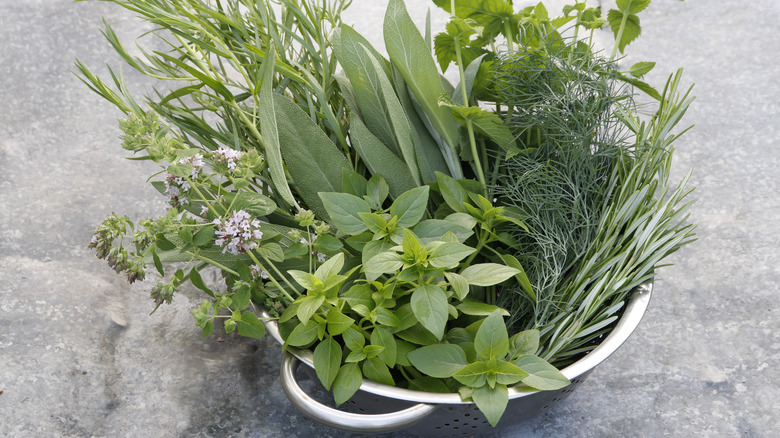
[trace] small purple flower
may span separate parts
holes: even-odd
[[[241,152],[225,146],[220,146],[214,153],[214,160],[217,162],[222,162],[226,163],[229,170],[233,170],[236,168],[237,162],[241,157],[242,153]]]
[[[260,222],[243,210],[235,211],[227,220],[214,219],[214,223],[219,227],[216,233],[216,244],[223,247],[223,252],[228,251],[235,255],[254,249],[258,246],[258,241],[262,238],[263,233],[260,229]]]

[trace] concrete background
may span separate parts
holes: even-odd
[[[95,226],[113,210],[135,219],[161,214],[165,205],[145,180],[156,168],[127,160],[118,140],[117,111],[94,95],[71,73],[76,56],[102,73],[101,64],[118,62],[98,30],[103,16],[126,41],[148,29],[118,7],[98,2],[73,3],[67,0],[0,0],[0,392],[0,437],[89,436],[340,437],[346,434],[322,427],[301,416],[288,403],[278,384],[279,348],[268,339],[256,341],[218,334],[202,340],[188,312],[201,299],[195,291],[186,290],[152,316],[147,283],[130,287],[85,248]],[[656,0],[641,16],[644,35],[629,48],[630,60],[653,60],[659,63],[649,79],[658,85],[679,66],[685,66],[685,84],[695,83],[696,100],[685,121],[697,126],[677,143],[675,179],[693,167],[697,201],[691,220],[699,224],[699,241],[672,257],[675,266],[661,269],[650,309],[636,333],[567,400],[535,420],[502,434],[507,437],[655,437],[659,436],[776,437],[780,378],[780,319],[778,313],[780,194],[778,187],[780,121],[779,2],[772,0],[738,2],[731,0]],[[370,36],[379,30],[386,1],[361,1],[355,3],[346,20]],[[428,1],[408,0],[409,9],[421,25]],[[146,79],[130,75],[130,86],[139,93],[153,85]],[[435,15],[434,29],[443,22],[444,15]]]

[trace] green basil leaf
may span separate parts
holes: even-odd
[[[380,327],[375,327],[370,336],[370,340],[372,345],[380,346],[384,349],[379,353],[378,357],[383,360],[386,365],[391,368],[395,366],[396,362],[397,348],[395,338],[386,328],[379,326]]]
[[[478,301],[466,300],[456,305],[456,307],[463,314],[474,316],[490,316],[493,312],[498,311],[504,316],[508,316],[511,314],[504,309],[497,306]]]
[[[354,351],[362,350],[362,349],[365,344],[365,337],[353,327],[348,327],[341,335],[345,345],[349,350]]]
[[[397,198],[390,207],[390,215],[398,217],[397,227],[411,227],[419,222],[425,213],[428,201],[429,189],[428,185],[412,189],[406,192]]]
[[[453,374],[452,377],[462,384],[469,387],[477,388],[486,384],[486,376],[489,371],[486,361],[480,361],[469,364]]]
[[[571,382],[557,369],[543,359],[533,355],[527,354],[517,358],[512,363],[530,375],[522,379],[523,383],[533,388],[540,390],[556,390],[568,386]]]
[[[490,316],[486,317],[477,332],[474,340],[476,352],[479,358],[486,360],[497,358],[503,358],[509,350],[508,333],[500,310],[496,310]]]
[[[465,352],[458,345],[452,344],[435,344],[419,348],[408,353],[407,357],[414,367],[416,367],[419,371],[432,377],[441,378],[449,378],[462,369],[468,364]]]
[[[299,320],[303,323],[307,323],[313,314],[317,312],[322,304],[323,304],[326,298],[323,294],[322,296],[306,296],[296,301],[299,304],[297,308],[297,316]]]
[[[501,264],[491,263],[483,263],[470,266],[464,269],[460,274],[469,284],[477,286],[491,286],[502,282],[515,275],[520,272],[518,269],[509,267]]]
[[[325,388],[329,390],[341,366],[342,350],[339,344],[332,337],[328,337],[317,345],[313,354],[313,358],[316,374]]]
[[[327,331],[333,336],[341,334],[351,327],[355,320],[339,311],[336,307],[331,307],[328,312],[326,317],[327,323]]]
[[[364,200],[348,193],[330,192],[326,193],[319,193],[323,205],[329,216],[332,223],[343,233],[352,235],[359,234],[366,230],[367,228],[361,219],[359,213],[363,211],[367,213],[371,211],[370,205]]]
[[[302,323],[297,324],[285,341],[289,345],[295,347],[306,347],[317,339],[319,324],[314,321],[309,321],[306,324]]]
[[[486,385],[474,389],[472,393],[472,399],[480,410],[485,416],[492,426],[496,426],[504,412],[508,403],[508,391],[506,386],[502,385],[496,385],[493,389]]]
[[[438,341],[442,339],[449,315],[447,297],[444,291],[436,285],[424,284],[414,290],[411,296],[411,305],[415,316],[422,326],[431,332]]]
[[[510,360],[514,360],[523,355],[530,354],[532,355],[536,353],[539,348],[540,334],[539,330],[532,329],[534,330],[526,330],[513,335],[509,340],[509,352],[507,356]]]
[[[362,383],[362,374],[357,364],[355,363],[347,363],[341,366],[333,382],[333,393],[336,404],[339,405],[350,399],[359,389]]]
[[[529,374],[510,362],[502,360],[495,361],[496,365],[495,374],[496,383],[504,385],[513,385],[528,377]]]
[[[378,383],[381,383],[386,385],[395,386],[395,383],[389,370],[383,361],[377,357],[374,357],[366,360],[363,365],[363,375],[367,378]]]
[[[461,260],[474,253],[475,249],[471,247],[458,242],[449,242],[440,245],[433,249],[428,260],[432,267],[451,269],[457,267]]]
[[[452,288],[459,300],[464,300],[468,296],[469,290],[469,285],[465,278],[458,274],[450,272],[445,272],[444,274],[447,280],[450,284]]]
[[[366,193],[367,180],[361,175],[351,169],[345,169],[343,172],[341,187],[341,192],[350,194],[360,198],[362,198]]]

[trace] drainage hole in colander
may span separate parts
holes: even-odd
[[[468,417],[472,414],[468,413],[465,413],[464,416],[466,417]]]
[[[459,422],[459,420],[460,419],[456,418],[452,420],[455,422]]]

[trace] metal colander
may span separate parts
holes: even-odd
[[[320,403],[304,391],[298,383],[295,371],[301,362],[308,365],[307,369],[314,375],[312,351],[289,348],[282,360],[280,378],[283,389],[291,403],[305,415],[319,422],[335,428],[364,433],[377,433],[403,430],[409,434],[427,436],[467,436],[490,434],[533,418],[569,396],[584,380],[596,366],[602,362],[625,342],[638,325],[647,308],[652,291],[652,283],[648,282],[640,286],[631,294],[624,313],[613,330],[597,347],[578,361],[563,369],[562,373],[571,381],[571,385],[556,391],[521,392],[513,388],[509,388],[509,403],[502,418],[496,427],[492,427],[473,402],[463,402],[458,394],[445,394],[417,391],[380,384],[365,380],[360,389],[351,399],[336,409]],[[270,322],[265,325],[270,334],[282,343],[276,322]],[[318,382],[315,375],[311,380]]]

